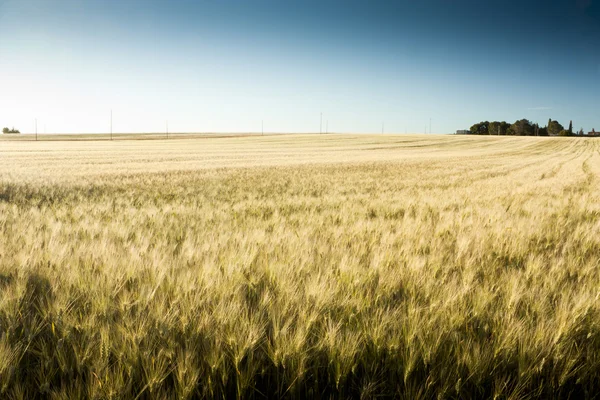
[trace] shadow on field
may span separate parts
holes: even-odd
[[[320,321],[315,321],[310,330],[305,346],[306,357],[297,375],[288,368],[295,362],[276,363],[269,357],[267,349],[273,345],[274,323],[266,312],[258,316],[264,323],[263,336],[258,345],[236,360],[234,343],[221,342],[218,350],[207,332],[162,327],[160,322],[149,320],[146,326],[151,327],[140,336],[135,352],[132,345],[129,355],[109,342],[128,343],[121,336],[124,315],[113,315],[115,328],[106,346],[99,331],[82,323],[86,314],[93,312],[84,291],[70,302],[70,312],[81,317],[82,325],[64,323],[55,303],[56,297],[50,281],[42,275],[33,273],[24,278],[24,290],[18,304],[18,311],[11,320],[5,313],[1,314],[3,356],[12,355],[9,368],[0,369],[0,392],[3,397],[36,399],[57,398],[137,398],[141,399],[174,398],[198,399],[203,398],[435,398],[493,398],[498,392],[548,398],[592,398],[600,387],[597,376],[585,375],[566,377],[560,382],[553,375],[554,366],[552,360],[526,381],[519,376],[519,358],[517,349],[503,353],[490,371],[470,371],[467,364],[457,362],[452,369],[448,368],[448,360],[461,360],[455,336],[467,337],[483,346],[492,340],[493,333],[485,327],[491,322],[475,318],[455,332],[440,332],[440,342],[436,349],[430,349],[427,359],[420,355],[411,359],[407,354],[415,354],[411,348],[385,348],[369,339],[363,340],[351,359],[344,364],[338,356],[317,346],[322,337],[323,328]],[[259,311],[258,299],[273,289],[265,275],[254,283],[245,285],[239,294],[245,300],[248,314]],[[191,351],[189,357],[193,361],[195,374],[185,375],[192,369],[182,368],[182,359],[175,356],[178,351]],[[18,283],[14,276],[1,274],[0,285],[4,288]],[[218,369],[205,355],[216,351],[221,353]],[[503,383],[502,389],[497,386],[499,381]]]

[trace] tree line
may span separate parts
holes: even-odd
[[[572,121],[570,121],[568,129],[566,129],[557,121],[549,119],[548,124],[543,127],[526,119],[521,119],[511,124],[504,121],[495,121],[493,122],[485,121],[477,123],[470,127],[469,133],[477,135],[504,135],[527,136],[565,136],[584,135],[583,128],[574,133]]]
[[[13,128],[11,129],[7,128],[9,127],[4,127],[2,131],[3,134],[18,134],[21,132],[18,130]]]

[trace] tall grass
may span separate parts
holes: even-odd
[[[282,137],[205,139],[164,142],[78,143],[0,143],[0,398],[114,398],[378,398],[592,398],[600,392],[600,233],[599,142],[570,138],[482,138],[401,136]]]

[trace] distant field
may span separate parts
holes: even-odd
[[[36,140],[36,135],[31,133],[23,134],[0,134],[0,142],[5,141],[42,141],[46,142],[65,141],[108,141],[112,140],[116,141],[147,140],[185,139],[204,138],[240,137],[257,136],[262,136],[258,133],[168,133],[164,133],[112,133],[98,133],[76,134],[39,134]]]
[[[146,140],[37,142],[0,139],[0,397],[5,398],[273,398],[530,398],[594,398],[600,390],[600,140],[578,138],[354,135],[277,135],[269,136]]]

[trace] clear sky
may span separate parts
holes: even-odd
[[[501,0],[341,0],[0,0],[0,124],[31,133],[37,116],[39,132],[108,132],[112,108],[114,132],[164,132],[166,119],[172,132],[237,132],[260,131],[263,118],[266,132],[318,132],[322,113],[324,130],[339,132],[380,132],[384,120],[386,133],[425,132],[432,117],[433,133],[449,133],[482,120],[513,120],[525,118],[545,125],[550,116],[567,126],[571,118],[575,129],[600,130],[600,0],[513,1]]]

